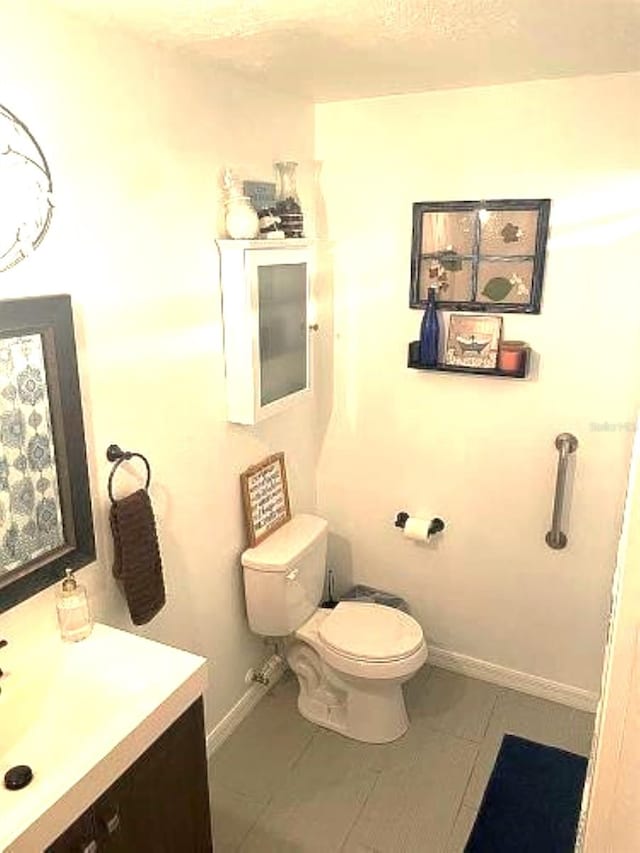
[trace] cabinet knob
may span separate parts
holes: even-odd
[[[92,840],[82,848],[82,853],[97,853],[98,849],[97,841]]]
[[[309,327],[308,327],[310,331],[318,331],[319,329],[319,324],[317,323],[312,323],[314,324],[310,324]]]
[[[116,810],[111,817],[107,818],[103,818],[103,822],[108,834],[112,835],[119,829],[120,825],[120,819],[119,812]]]

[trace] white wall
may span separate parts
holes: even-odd
[[[223,165],[238,166],[241,176],[269,180],[273,161],[287,152],[309,165],[313,154],[313,113],[310,105],[258,89],[189,58],[105,29],[96,30],[37,5],[4,3],[0,36],[1,101],[28,124],[45,151],[52,172],[57,205],[49,234],[32,258],[0,276],[0,299],[66,291],[73,299],[99,561],[80,575],[89,585],[97,618],[132,629],[124,602],[112,578],[106,483],[110,468],[103,454],[111,441],[146,453],[153,467],[152,495],[162,546],[168,605],[141,633],[206,655],[211,660],[207,715],[209,729],[245,691],[244,673],[266,655],[261,643],[250,635],[245,620],[239,558],[245,542],[238,474],[249,465],[277,450],[285,450],[293,508],[313,510],[318,441],[314,434],[314,402],[306,403],[251,430],[225,421],[225,387],[216,237],[220,214],[219,171]],[[26,635],[56,629],[52,593],[46,592],[0,617],[0,634],[20,643]]]
[[[433,645],[590,691],[598,689],[610,585],[620,527],[632,430],[640,389],[640,284],[636,259],[640,250],[639,75],[618,75],[441,92],[320,105],[316,111],[316,155],[321,162],[331,274],[327,279],[335,294],[334,407],[319,470],[319,508],[334,530],[331,557],[345,584],[349,578],[387,588],[407,597]],[[421,312],[408,310],[412,201],[520,197],[552,199],[551,228],[541,316],[507,316],[504,336],[528,340],[540,358],[534,377],[525,382],[413,372],[405,368],[408,342],[417,338]],[[566,551],[552,552],[543,541],[549,525],[557,455],[553,443],[557,432],[573,431],[580,440]],[[404,541],[391,523],[397,511],[441,514],[449,525],[437,548]],[[612,431],[597,431],[592,424],[606,421],[624,424]]]

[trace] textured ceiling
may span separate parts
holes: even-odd
[[[105,25],[133,30],[143,37],[193,50],[243,74],[256,75],[272,87],[323,101],[565,76],[640,70],[640,0],[416,0],[162,0],[47,0]]]

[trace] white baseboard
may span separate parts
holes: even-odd
[[[534,696],[552,701],[580,710],[592,712],[596,711],[599,697],[597,693],[508,668],[459,653],[435,647],[429,647],[429,662],[435,666],[529,694]]]
[[[256,683],[250,685],[244,694],[229,711],[206,736],[206,743],[207,757],[210,758],[213,754],[226,740],[248,715],[263,697],[281,677],[285,670],[282,668],[273,673],[270,684],[266,686]]]

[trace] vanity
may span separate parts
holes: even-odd
[[[38,647],[23,651],[9,645],[1,651],[4,676],[0,682],[0,776],[15,765],[29,765],[33,771],[33,781],[19,791],[0,787],[0,851],[7,853],[97,853],[101,851],[212,852],[202,695],[206,682],[206,659],[103,625],[96,625],[88,639],[70,644],[53,637]]]
[[[105,850],[132,853],[204,853],[212,850],[202,696],[206,683],[205,659],[102,624],[81,642],[64,642],[48,622],[41,610],[32,627],[16,618],[0,627],[0,667],[0,853],[100,853]],[[3,301],[0,316],[0,359],[2,363],[3,429],[0,438],[0,489],[3,493],[3,534],[0,550],[0,614],[58,583],[66,573],[94,563],[96,555],[71,302],[68,294]]]

